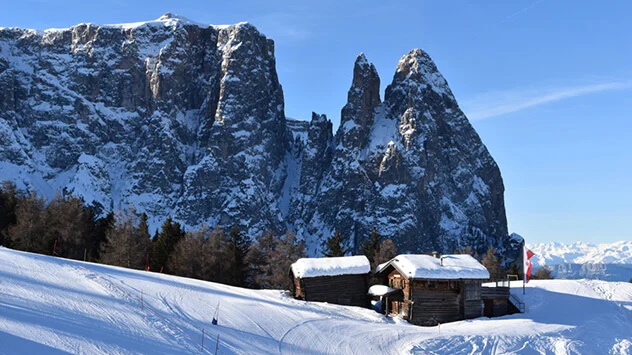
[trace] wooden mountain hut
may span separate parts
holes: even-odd
[[[388,287],[395,289],[402,289],[401,293],[392,293],[383,308],[387,314],[400,316],[413,324],[431,326],[441,323],[474,318],[482,316],[483,306],[481,295],[482,283],[490,277],[486,268],[470,255],[446,255],[438,257],[426,255],[400,255],[377,267],[377,274]]]
[[[364,256],[351,256],[347,257],[307,258],[301,258],[291,265],[290,275],[292,279],[292,293],[295,298],[307,301],[324,302],[353,306],[368,307],[369,299],[367,295],[369,274],[371,270],[370,261]]]

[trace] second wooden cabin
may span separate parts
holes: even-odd
[[[377,274],[389,287],[388,292],[382,300],[382,309],[386,314],[397,315],[414,324],[430,326],[453,321],[481,317],[483,311],[481,294],[482,282],[490,278],[486,268],[470,255],[446,255],[439,257],[424,255],[399,255],[388,262],[378,267]]]
[[[300,259],[291,265],[290,275],[292,279],[292,293],[295,298],[307,301],[325,302],[344,305],[367,307],[369,302],[367,295],[368,285],[368,277],[371,270],[370,261],[364,256],[350,256],[348,257],[306,258]]]

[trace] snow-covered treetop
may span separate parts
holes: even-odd
[[[368,274],[371,270],[370,262],[364,255],[359,256],[338,257],[316,258],[301,258],[291,265],[291,269],[295,277],[304,278],[324,276],[330,276],[354,274]]]
[[[489,279],[489,273],[487,269],[472,256],[464,254],[456,255],[444,255],[439,258],[427,255],[399,255],[387,262],[378,266],[377,271],[385,270],[388,266],[392,266],[399,271],[408,279]]]

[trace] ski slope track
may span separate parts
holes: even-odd
[[[632,354],[632,284],[584,280],[561,280],[531,281],[523,297],[521,284],[515,284],[511,291],[527,303],[527,313],[492,319],[484,318],[444,324],[439,327],[416,327],[396,318],[389,318],[367,309],[299,301],[278,290],[251,290],[172,276],[37,255],[0,248],[0,354],[127,353],[163,354],[184,353],[214,354],[219,334],[219,354],[563,354]],[[210,324],[219,302],[219,325]],[[202,351],[202,328],[206,334]]]

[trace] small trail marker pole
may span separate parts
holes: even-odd
[[[438,323],[438,329],[439,337],[441,335],[440,328],[440,323]]]
[[[160,272],[162,275],[163,271],[164,266],[160,268]]]
[[[202,343],[201,348],[202,346],[202,352],[204,352],[204,345],[205,331],[203,327],[202,332]]]
[[[56,253],[56,249],[57,241],[58,241],[56,238],[54,243],[52,255],[54,256]]]
[[[87,248],[84,248],[84,263],[86,261],[87,253]]]
[[[213,325],[217,325],[218,323],[219,313],[219,309],[220,303],[219,300],[213,317],[212,322]]]
[[[219,354],[218,353],[219,347],[219,340],[220,336],[218,333],[216,344],[215,355]]]

